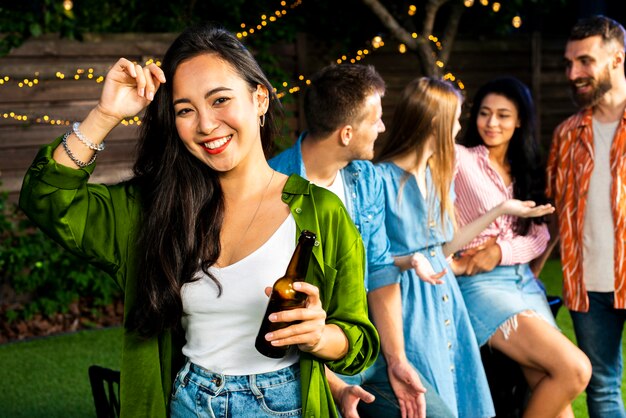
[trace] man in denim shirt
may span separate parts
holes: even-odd
[[[338,195],[361,234],[367,254],[367,265],[365,283],[367,289],[368,278],[378,275],[400,275],[389,251],[390,247],[385,228],[385,199],[381,180],[370,161],[374,156],[374,145],[379,133],[384,132],[381,99],[385,90],[384,82],[373,66],[343,64],[326,66],[313,76],[304,96],[304,113],[309,131],[302,133],[295,144],[269,161],[271,167],[285,174],[296,173],[319,186],[327,188]],[[405,358],[396,367],[390,368],[389,376],[393,390],[387,382],[378,385],[368,381],[368,375],[373,375],[373,369],[352,378],[341,376],[349,385],[327,370],[327,375],[332,392],[344,418],[359,417],[356,410],[360,399],[373,405],[359,405],[361,416],[401,416],[401,408],[410,416],[424,416],[424,405],[428,403],[428,417],[446,417],[452,415],[433,389],[420,377]],[[380,395],[375,403],[373,396],[355,384],[360,383]],[[372,311],[373,320],[384,338],[385,332],[376,321],[376,312]]]

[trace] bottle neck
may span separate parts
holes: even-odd
[[[301,235],[298,243],[288,266],[285,276],[296,278],[299,280],[304,280],[307,272],[315,240],[315,235],[310,233],[307,234],[308,231],[304,231]]]

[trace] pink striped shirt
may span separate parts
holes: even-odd
[[[468,148],[456,144],[456,172],[454,184],[456,196],[455,205],[459,228],[479,217],[505,200],[513,198],[513,185],[506,186],[503,179],[490,164],[488,156],[489,152],[484,145]],[[496,242],[500,246],[502,254],[501,265],[510,265],[526,263],[541,255],[545,251],[549,238],[549,233],[546,224],[539,225],[532,223],[528,234],[524,236],[515,234],[513,227],[516,216],[504,215],[499,217],[464,248],[477,246],[484,242],[491,237],[496,236]]]

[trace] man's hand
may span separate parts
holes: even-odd
[[[426,391],[417,373],[407,360],[401,360],[388,365],[388,375],[391,385],[400,407],[402,418],[426,418],[426,403],[424,395]]]

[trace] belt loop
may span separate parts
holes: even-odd
[[[263,398],[263,395],[259,388],[258,388],[256,379],[256,375],[252,374],[253,375],[249,375],[249,379],[250,389],[257,399],[259,399]]]

